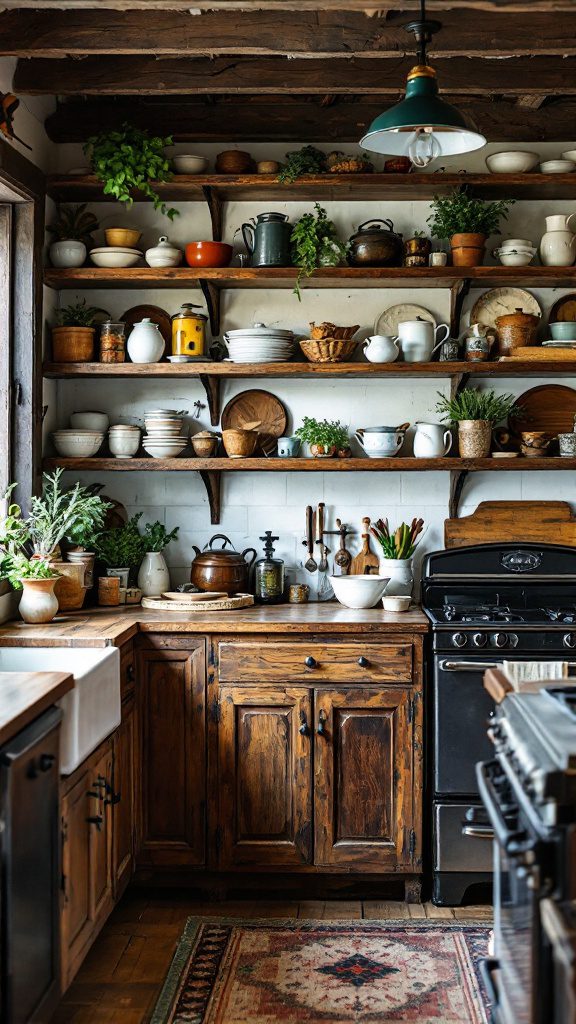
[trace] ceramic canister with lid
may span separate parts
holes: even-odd
[[[199,359],[203,359],[205,355],[205,347],[206,341],[205,326],[207,319],[207,315],[195,311],[203,308],[195,304],[189,303],[183,303],[180,309],[171,317],[172,325],[172,356],[186,356]]]
[[[127,351],[133,363],[153,363],[159,361],[164,351],[165,343],[157,324],[149,318],[144,318],[142,321],[135,323],[127,342]]]
[[[149,266],[154,268],[169,267],[178,267],[182,261],[183,254],[181,249],[171,243],[167,236],[160,236],[158,243],[145,251],[145,259]]]
[[[526,313],[518,306],[513,313],[500,316],[496,318],[496,326],[498,334],[498,351],[500,355],[509,355],[515,348],[533,345],[536,340],[537,330],[541,319],[534,314]]]

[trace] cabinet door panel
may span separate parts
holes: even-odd
[[[90,784],[99,795],[92,798],[92,816],[103,819],[99,827],[93,824],[90,829],[91,897],[91,916],[94,921],[112,901],[112,863],[111,806],[108,792],[105,787],[112,784],[112,753],[109,747],[99,761],[95,764],[89,780]]]
[[[135,730],[134,697],[132,696],[122,703],[122,721],[114,739],[114,778],[113,785],[116,802],[113,807],[113,870],[114,894],[116,901],[124,890],[132,874],[133,860],[134,790]]]
[[[298,732],[303,723],[310,723],[311,700],[308,688],[234,687],[225,685],[219,692],[221,714],[218,735],[220,867],[226,868],[241,867],[276,867],[300,865],[311,862],[311,738]]]
[[[201,866],[205,857],[205,742],[206,730],[205,715],[204,642],[200,640],[192,649],[146,648],[140,653],[137,690],[141,731],[141,845],[138,860],[144,864]]]
[[[409,721],[410,690],[406,687],[386,690],[353,689],[344,690],[315,689],[315,863],[320,866],[357,865],[369,870],[389,871],[412,865],[410,834],[412,827],[412,727]]]

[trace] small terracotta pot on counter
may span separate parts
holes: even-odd
[[[460,233],[452,236],[450,244],[451,246],[452,264],[455,266],[478,266],[482,265],[485,250],[486,236],[480,233]]]
[[[57,599],[60,611],[71,611],[80,610],[83,606],[86,593],[85,580],[85,566],[80,562],[57,561],[52,563],[55,570],[60,573],[60,577],[56,582],[54,592]]]
[[[508,355],[517,347],[531,346],[535,344],[540,318],[533,314],[525,313],[519,306],[513,313],[500,316],[496,318],[496,322],[498,345],[498,354],[503,355]]]
[[[108,607],[114,607],[120,605],[120,578],[117,576],[105,577],[99,577],[98,582],[98,605]]]
[[[208,549],[203,551],[194,545],[196,556],[191,566],[190,581],[201,590],[209,592],[222,591],[229,595],[240,592],[247,592],[249,583],[249,572],[257,553],[254,548],[246,548],[240,554],[232,549],[231,542],[227,536],[222,534],[217,534],[212,537],[208,545]],[[224,543],[221,549],[213,549],[212,545],[217,539],[222,539]],[[253,555],[249,560],[245,557],[249,554]],[[230,549],[226,550],[226,545],[230,545]]]
[[[54,362],[87,362],[92,361],[94,354],[94,348],[95,328],[83,327],[60,326],[52,328],[52,352]]]
[[[458,424],[459,457],[475,459],[487,457],[490,453],[492,434],[492,425],[490,421],[484,420],[462,420]]]

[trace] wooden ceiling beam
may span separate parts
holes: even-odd
[[[318,10],[318,0],[95,0],[14,0],[2,0],[2,7],[8,11],[35,10],[41,3],[43,11],[88,11],[93,10],[140,11],[190,11],[192,7],[198,10],[271,10],[314,11]],[[573,10],[572,0],[427,0],[427,13],[458,9],[496,13],[503,12],[523,14],[534,11],[550,14],[569,13]],[[411,13],[420,9],[420,0],[398,0],[398,4],[393,5],[387,0],[323,0],[322,7],[324,11],[372,11],[379,15],[390,10],[397,10],[400,3],[404,11]]]
[[[372,61],[356,58],[328,61],[256,57],[184,58],[125,57],[120,62],[117,58],[93,57],[64,61],[43,59],[19,60],[12,86],[17,94],[74,96],[79,95],[147,95],[252,94],[257,91],[278,94],[367,94],[399,96],[414,59],[406,58],[397,61]],[[473,58],[442,59],[434,62],[442,90],[460,95],[557,95],[576,94],[576,58],[534,57],[496,60]]]
[[[273,142],[310,141],[357,142],[370,123],[388,104],[363,97],[359,99],[338,97],[331,106],[323,107],[320,100],[260,95],[239,98],[221,97],[213,104],[185,97],[157,99],[130,98],[115,102],[105,99],[61,102],[45,123],[48,135],[53,142],[84,142],[89,135],[121,125],[125,120],[146,128],[152,125],[161,126],[164,133],[181,142],[266,141]],[[552,100],[537,110],[525,110],[506,98],[495,102],[467,97],[451,97],[468,117],[471,123],[491,141],[561,141],[573,137],[576,115],[576,99]]]
[[[396,10],[385,17],[370,17],[364,13],[319,11],[294,13],[289,11],[208,12],[198,15],[174,11],[155,11],[153,17],[139,10],[123,12],[107,11],[105,18],[100,11],[44,11],[0,12],[0,55],[54,59],[86,55],[141,55],[202,57],[224,55],[292,56],[312,59],[355,56],[396,59],[414,52],[413,38],[402,27],[411,16],[409,12]],[[576,10],[573,5],[571,13],[557,19],[531,9],[526,15],[495,13],[489,18],[481,18],[473,11],[460,10],[442,13],[443,29],[435,38],[430,49],[431,58],[458,56],[484,57],[576,54]]]

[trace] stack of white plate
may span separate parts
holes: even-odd
[[[293,331],[283,330],[260,324],[256,324],[249,328],[230,331],[223,336],[227,346],[230,360],[239,363],[265,363],[286,362],[293,356],[295,344]]]
[[[174,458],[182,452],[188,441],[188,436],[183,424],[182,416],[175,409],[155,409],[145,412],[145,421],[146,431],[142,443],[146,452],[155,458]]]

